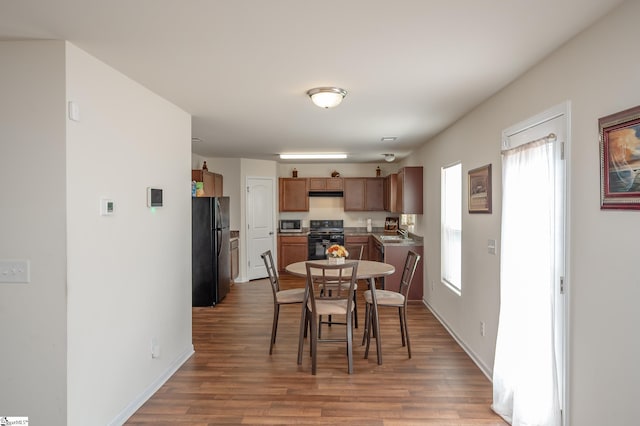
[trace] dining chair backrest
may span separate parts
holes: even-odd
[[[404,265],[400,283],[399,292],[404,296],[405,304],[408,299],[408,295],[418,262],[420,261],[421,256],[413,251],[409,249]]]
[[[347,300],[347,311],[350,311],[353,301],[352,297],[356,282],[358,262],[354,261],[347,261],[343,264],[332,264],[318,263],[311,261],[306,262],[307,280],[307,286],[309,294],[309,301],[313,312],[317,302]]]
[[[364,245],[360,244],[356,245],[356,244],[352,245],[345,245],[345,248],[349,254],[347,259],[354,260],[362,260],[362,257],[364,249]]]
[[[275,298],[278,291],[280,291],[279,281],[272,254],[270,250],[268,250],[261,254],[261,258],[263,259],[267,272],[268,276],[272,289],[274,297]]]

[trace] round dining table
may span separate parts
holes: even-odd
[[[375,279],[376,278],[392,275],[395,271],[394,266],[383,262],[364,260],[358,260],[357,279],[368,280],[372,296],[374,325],[376,340],[377,361],[380,366],[382,362],[381,342],[379,326]],[[302,261],[290,264],[285,267],[285,271],[293,275],[302,277],[306,277],[306,263],[309,262],[324,264],[328,264],[329,260],[325,259],[320,260]],[[301,327],[305,327],[305,324],[301,324]],[[305,309],[305,303],[302,308]],[[365,331],[367,326],[365,324]]]

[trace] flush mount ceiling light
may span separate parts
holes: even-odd
[[[343,153],[338,153],[334,154],[280,154],[280,159],[346,159],[347,155]]]
[[[396,141],[397,137],[382,137],[381,140],[383,142],[392,142]]]
[[[388,153],[386,154],[382,154],[384,157],[386,162],[393,162],[395,159],[395,155],[392,153]]]
[[[331,108],[336,106],[340,104],[347,93],[347,91],[343,89],[335,87],[317,87],[319,88],[314,88],[307,91],[307,94],[311,99],[314,104],[322,108]]]

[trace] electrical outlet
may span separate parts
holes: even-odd
[[[0,282],[5,283],[30,283],[30,268],[28,260],[0,260]]]
[[[481,321],[480,324],[480,332],[481,336],[485,336],[485,322]]]
[[[432,279],[430,282],[431,288],[432,293],[434,290],[434,282]]]

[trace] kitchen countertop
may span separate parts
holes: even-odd
[[[366,228],[352,227],[346,227],[344,231],[345,237],[352,236],[372,236],[379,242],[386,246],[423,246],[423,238],[414,234],[410,233],[409,238],[391,241],[385,241],[382,237],[395,235],[393,234],[385,234],[383,227],[373,228],[371,232],[367,232]],[[278,232],[278,236],[306,236],[310,233],[308,228],[303,228],[301,232]]]

